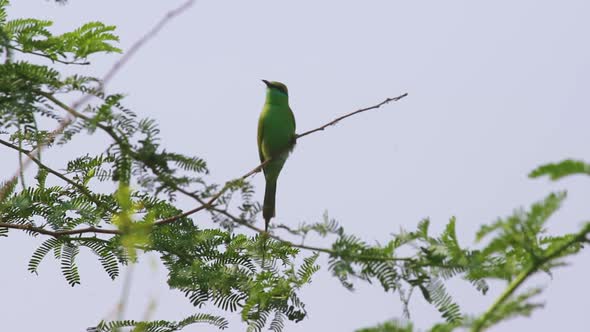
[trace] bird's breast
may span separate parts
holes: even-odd
[[[263,126],[262,149],[265,156],[273,156],[286,151],[292,143],[295,132],[295,126],[291,110],[287,107],[277,107],[274,105],[266,105],[262,115],[263,117]]]

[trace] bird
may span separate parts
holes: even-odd
[[[275,202],[277,183],[278,177],[290,153],[294,147],[296,139],[296,124],[294,115],[289,105],[289,101],[288,90],[285,84],[275,81],[262,80],[266,86],[266,95],[265,102],[259,117],[258,123],[257,140],[258,150],[261,163],[267,162],[263,167],[263,171],[265,178],[265,192],[262,210],[263,218],[265,222],[265,232],[268,232],[268,228],[270,221],[275,215]]]

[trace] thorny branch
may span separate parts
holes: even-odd
[[[174,189],[198,201],[201,205],[193,209],[184,212],[178,215],[162,219],[154,222],[155,226],[169,224],[200,211],[207,209],[223,214],[235,222],[261,234],[265,234],[270,237],[294,247],[331,254],[336,254],[333,250],[325,248],[314,247],[301,244],[297,244],[266,232],[262,229],[256,227],[234,216],[225,210],[216,208],[214,204],[229,188],[229,184],[238,180],[243,180],[261,171],[262,169],[269,161],[269,159],[244,174],[240,177],[228,182],[215,194],[206,200],[176,185],[171,185]],[[77,234],[90,233],[110,234],[119,235],[124,233],[120,230],[106,229],[91,227],[73,230],[53,231],[38,227],[32,224],[16,224],[0,223],[0,227],[10,228],[30,231],[46,235],[57,237]],[[298,139],[316,132],[321,131],[330,126],[334,125],[341,120],[362,112],[379,108],[384,105],[392,101],[397,101],[409,95],[405,93],[397,97],[388,98],[378,104],[346,114],[321,126],[298,135],[295,137]],[[75,117],[78,117],[88,121],[90,118],[61,102],[50,93],[39,91],[39,93],[58,106],[62,108]],[[43,164],[37,159],[32,156],[30,151],[21,151],[25,153],[31,160],[63,180],[77,187],[78,189],[88,191],[83,187],[79,188],[79,185],[56,171]],[[121,144],[120,139],[109,127],[99,124],[98,127],[104,130],[116,141]],[[382,260],[394,260],[399,261],[412,259],[408,258],[403,258],[387,257]],[[0,140],[0,143],[20,151],[16,146]]]

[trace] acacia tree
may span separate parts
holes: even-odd
[[[0,185],[0,237],[9,236],[13,230],[47,239],[33,251],[27,270],[34,273],[48,254],[55,257],[67,282],[74,287],[82,281],[75,260],[81,248],[95,253],[98,262],[112,279],[118,278],[122,266],[132,264],[144,252],[156,252],[168,270],[168,285],[184,294],[197,309],[195,314],[181,321],[136,321],[132,320],[89,322],[93,331],[114,331],[128,326],[138,331],[176,331],[195,323],[208,323],[223,329],[229,326],[225,318],[203,312],[204,305],[212,305],[228,312],[239,312],[249,331],[282,330],[286,320],[299,322],[308,315],[299,292],[320,268],[327,269],[346,288],[352,290],[355,282],[376,282],[387,292],[396,293],[405,307],[403,315],[410,317],[407,306],[414,290],[439,310],[443,319],[429,331],[471,330],[482,331],[505,319],[530,313],[543,305],[530,300],[543,290],[539,288],[519,289],[532,275],[550,271],[561,264],[564,257],[578,253],[587,239],[590,223],[586,223],[576,234],[546,235],[544,225],[565,198],[565,193],[551,193],[543,200],[489,225],[482,225],[475,238],[479,245],[475,249],[461,247],[457,240],[454,217],[440,235],[429,234],[429,220],[418,221],[416,229],[394,233],[386,244],[371,245],[345,230],[334,220],[324,215],[323,221],[292,228],[285,225],[273,225],[268,233],[258,227],[260,204],[252,200],[253,190],[247,179],[260,170],[261,165],[223,184],[209,182],[207,164],[202,158],[162,149],[156,120],[143,118],[124,106],[124,95],[105,93],[104,86],[122,65],[169,20],[191,5],[192,0],[171,12],[129,50],[102,79],[81,75],[63,75],[58,64],[90,65],[89,55],[123,52],[117,47],[116,27],[93,21],[67,33],[55,35],[49,30],[53,22],[29,18],[7,19],[8,0],[0,0],[0,122],[0,146],[17,153],[20,168]],[[485,295],[490,279],[506,281],[506,289],[485,313],[464,313],[446,291],[445,281],[460,277]],[[99,131],[109,137],[101,153],[65,156],[61,165],[50,166],[43,159],[44,151],[72,143],[83,132],[93,135]],[[590,165],[580,161],[567,160],[560,163],[544,165],[533,171],[531,177],[548,175],[555,180],[573,174],[590,174]],[[296,136],[301,139],[358,113],[376,109],[407,96],[403,94],[353,112]],[[412,324],[390,321],[365,331],[414,331]],[[331,246],[319,247],[302,242],[312,232],[332,242]],[[191,219],[198,214],[208,214],[218,227],[206,229]],[[195,208],[183,211],[175,205],[179,194],[194,201]],[[329,255],[329,265],[321,267],[316,262],[319,255]],[[25,169],[34,170],[34,177],[27,178]],[[401,248],[411,255],[397,255]],[[63,101],[77,99],[72,105]],[[286,240],[297,236],[301,241]]]

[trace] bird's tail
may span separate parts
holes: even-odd
[[[268,226],[270,221],[275,215],[275,205],[276,187],[277,185],[276,180],[269,180],[267,179],[263,204],[263,218],[265,221],[265,232],[269,231],[268,230]]]
[[[268,235],[267,230],[268,232],[268,227],[270,220],[271,219],[265,219],[265,232],[266,233],[262,234],[262,242],[263,240],[262,249],[262,268],[265,269],[266,255],[267,247]]]
[[[265,259],[267,247],[268,235],[268,228],[270,221],[275,215],[275,207],[276,185],[276,180],[269,180],[267,179],[263,204],[263,218],[265,222],[265,234],[263,234],[263,242],[262,267],[265,268]]]

